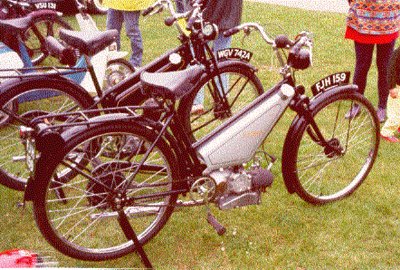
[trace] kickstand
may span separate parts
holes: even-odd
[[[123,210],[119,210],[118,213],[118,221],[125,235],[128,239],[133,241],[137,252],[139,255],[145,267],[149,269],[153,269],[151,262],[150,262],[148,257],[145,252],[142,245],[139,241],[136,234],[131,226],[125,213]]]

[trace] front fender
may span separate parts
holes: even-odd
[[[282,170],[284,182],[287,189],[290,194],[295,193],[294,183],[295,179],[293,176],[293,172],[288,168],[288,164],[284,164],[286,160],[288,160],[290,156],[296,154],[292,152],[292,141],[297,139],[297,130],[307,121],[304,116],[297,115],[292,122],[287,134],[285,140],[282,152]],[[339,86],[333,88],[328,91],[320,93],[310,100],[309,108],[314,116],[314,111],[316,107],[322,100],[330,97],[334,95],[338,95],[355,94],[358,89],[357,85],[353,85],[349,85]]]

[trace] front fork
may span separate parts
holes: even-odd
[[[309,124],[306,130],[308,134],[313,141],[319,145],[324,148],[324,152],[328,157],[332,157],[338,155],[343,155],[343,149],[340,145],[339,141],[335,138],[331,138],[327,140],[322,133],[314,119],[313,113],[310,107],[310,99],[304,93],[304,86],[301,85],[296,87],[296,92],[295,96],[290,104],[290,108],[296,112],[300,116],[304,117]]]

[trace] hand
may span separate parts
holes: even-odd
[[[398,96],[399,89],[397,88],[392,88],[394,89],[390,89],[389,93],[391,98],[396,99]]]

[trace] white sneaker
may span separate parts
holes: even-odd
[[[196,104],[194,105],[193,105],[191,110],[191,114],[199,114],[199,115],[204,113],[205,111],[204,112],[204,108],[203,104]]]

